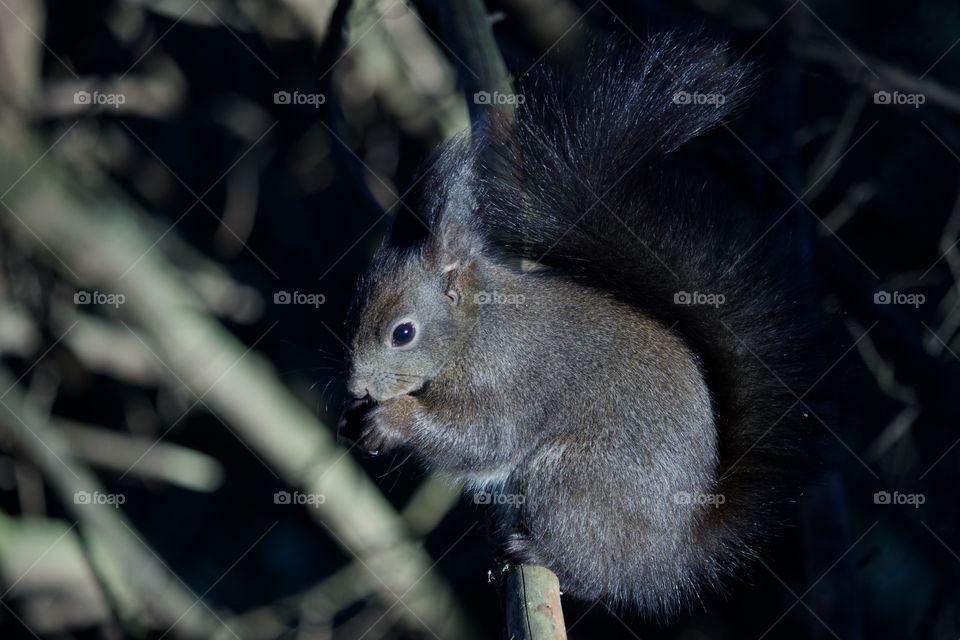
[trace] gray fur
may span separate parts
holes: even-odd
[[[513,128],[495,122],[478,144],[463,138],[449,142],[426,169],[416,221],[396,225],[393,237],[379,252],[356,297],[348,390],[366,410],[359,443],[372,452],[408,447],[433,469],[458,477],[477,495],[491,495],[499,537],[512,560],[545,565],[557,573],[565,593],[662,615],[695,598],[704,584],[713,585],[754,551],[775,499],[768,482],[787,448],[768,428],[776,416],[793,425],[790,399],[777,382],[789,379],[794,347],[778,334],[786,289],[768,286],[766,269],[750,260],[733,263],[734,247],[752,246],[753,239],[732,236],[672,201],[660,200],[656,174],[646,168],[729,113],[733,106],[679,108],[669,100],[678,88],[742,93],[743,66],[726,67],[712,57],[719,48],[688,46],[669,36],[654,43],[655,53],[631,65],[628,57],[601,64],[611,89],[587,87],[577,96],[556,91],[539,100],[533,86]],[[725,292],[733,302],[720,310],[669,304],[678,289]],[[582,191],[568,169],[602,191],[606,184],[626,230]],[[407,347],[391,347],[390,334],[400,320],[416,322],[417,339]],[[545,269],[521,270],[520,258],[542,261]],[[659,126],[670,135],[648,155]],[[483,159],[483,143],[495,151],[492,165]],[[672,67],[671,76],[659,71],[658,63]],[[636,168],[626,181],[623,166]],[[641,236],[655,251],[633,240]]]

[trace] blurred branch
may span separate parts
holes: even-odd
[[[331,433],[282,384],[268,361],[224,330],[159,253],[152,250],[152,240],[144,234],[139,212],[112,194],[88,194],[29,137],[28,129],[8,111],[0,114],[0,183],[17,183],[4,200],[17,215],[1,218],[9,233],[65,274],[77,274],[85,284],[125,295],[126,300],[119,310],[145,331],[146,340],[190,391],[235,428],[237,435],[289,484],[326,499],[311,511],[346,550],[364,561],[376,578],[379,596],[391,604],[401,601],[397,609],[406,627],[447,637],[469,638],[473,635],[451,590],[441,579],[431,574],[431,558],[411,540],[402,521],[366,474],[332,439]],[[29,159],[41,158],[31,166]]]
[[[0,426],[9,432],[18,447],[42,472],[45,479],[78,521],[93,550],[90,559],[102,581],[119,606],[118,614],[128,627],[149,627],[166,630],[171,628],[174,636],[188,638],[209,638],[223,625],[206,606],[196,606],[200,599],[183,587],[179,579],[157,560],[157,556],[136,534],[119,509],[109,504],[82,500],[77,496],[106,494],[103,487],[92,473],[72,457],[69,445],[38,410],[30,405],[13,377],[5,369],[0,369],[0,388],[7,389],[0,405]],[[150,620],[142,619],[146,613]]]
[[[265,639],[277,637],[281,632],[290,628],[291,620],[298,615],[309,617],[311,624],[332,623],[334,616],[349,609],[354,604],[375,594],[375,580],[371,580],[370,573],[360,561],[355,560],[306,590],[247,613],[239,618],[245,627],[253,633],[252,637]],[[447,480],[431,474],[420,485],[406,504],[401,514],[413,536],[424,537],[434,530],[460,499],[461,491]]]
[[[90,314],[72,314],[68,322],[74,326],[64,338],[64,342],[77,357],[93,372],[113,376],[139,386],[149,386],[159,381],[158,363],[129,332]],[[25,358],[35,353],[42,339],[40,330],[26,310],[4,299],[0,314],[0,355],[17,355]]]
[[[123,473],[130,469],[129,475],[149,480],[157,480],[189,490],[207,492],[216,490],[223,481],[223,469],[217,460],[201,452],[172,443],[153,439],[118,433],[103,428],[60,419],[51,421],[52,425],[64,434],[76,457],[99,467]]]
[[[288,9],[308,30],[315,42],[320,43],[326,38],[332,16],[337,4],[336,0],[280,0]]]
[[[929,102],[960,113],[960,92],[931,80],[926,80],[871,57],[861,52],[838,47],[824,42],[813,41],[799,46],[798,55],[806,61],[829,65],[849,81],[864,86],[869,93],[881,90],[923,94]]]
[[[429,475],[422,482],[406,504],[402,512],[402,516],[410,529],[416,536],[423,536],[434,530],[460,499],[461,491],[460,487],[454,485],[447,479],[434,475]]]
[[[344,117],[351,122],[353,113],[360,114],[368,111],[371,94],[375,94],[398,120],[401,128],[412,136],[436,144],[464,129],[468,123],[467,112],[456,85],[456,74],[417,16],[403,3],[386,3],[379,0],[355,0],[347,18],[345,49],[342,62],[336,64],[341,75],[338,99],[342,102]]]
[[[492,110],[512,115],[513,102],[499,103],[488,98],[485,102],[477,99],[479,93],[507,95],[512,93],[511,80],[492,32],[491,21],[482,0],[462,0],[456,3],[444,3],[440,5],[443,34],[460,71],[459,75],[471,114],[471,119],[476,122],[484,112]]]
[[[841,227],[854,217],[863,205],[874,197],[878,193],[878,188],[873,182],[861,182],[850,187],[845,194],[842,201],[823,217],[824,226],[832,233],[837,233]]]
[[[842,117],[835,127],[829,142],[820,154],[808,172],[806,184],[810,185],[804,195],[807,202],[813,201],[829,184],[838,171],[845,153],[850,149],[849,143],[866,103],[866,96],[862,94],[855,94],[849,101]]]
[[[33,35],[41,30],[46,17],[45,4],[40,0],[7,0],[0,9],[5,13],[3,20],[0,20],[0,78],[8,85],[3,93],[4,98],[10,100],[21,109],[31,108],[37,98],[38,89],[42,77],[43,43]]]
[[[140,117],[160,119],[171,117],[183,107],[188,88],[180,70],[168,60],[164,65],[154,63],[151,76],[129,76],[123,79],[106,79],[98,77],[64,78],[47,83],[44,88],[41,108],[44,116],[52,118],[77,118],[105,111],[115,117]],[[91,93],[96,91],[124,96],[123,101],[112,105],[100,106],[77,101],[76,94],[84,92]]]
[[[125,637],[114,615],[110,597],[103,589],[90,565],[75,523],[52,519],[36,519],[22,516],[14,517],[0,511],[0,566],[3,582],[7,585],[3,601],[16,607],[18,617],[34,633],[45,638],[70,638],[72,633],[97,627],[101,628],[103,640],[118,640]],[[5,637],[15,636],[4,623]],[[51,606],[51,594],[55,594],[56,606]]]
[[[568,0],[505,0],[504,4],[509,15],[513,14],[523,23],[522,28],[534,41],[536,47],[542,54],[555,49],[563,42],[564,46],[560,51],[566,52],[564,58],[582,50],[582,42],[588,31],[581,12],[575,3]]]

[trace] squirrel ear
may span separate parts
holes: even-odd
[[[458,212],[446,211],[441,217],[441,222],[432,239],[432,260],[440,274],[446,274],[461,270],[467,266],[479,254],[479,242],[478,233],[473,223],[469,220],[470,212],[456,211]]]
[[[476,219],[477,197],[475,191],[475,171],[469,162],[444,176],[443,198],[438,204],[432,230],[431,244],[435,246],[435,263],[441,274],[449,273],[466,267],[480,252],[480,234]]]
[[[430,232],[421,251],[431,267],[444,274],[463,268],[478,254],[480,247],[480,236],[475,213],[478,197],[477,149],[474,142],[467,133],[453,138],[445,143],[431,159],[424,169],[424,175],[413,191],[413,200],[418,203],[415,208],[425,214],[417,221]]]

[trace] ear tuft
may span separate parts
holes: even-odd
[[[447,274],[466,267],[479,254],[482,245],[477,216],[480,181],[476,147],[468,135],[462,134],[448,141],[434,157],[423,180],[425,192],[424,197],[419,204],[421,210],[426,211],[429,222],[429,234],[424,247],[424,254],[441,274]]]

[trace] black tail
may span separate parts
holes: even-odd
[[[721,442],[718,491],[726,501],[709,528],[709,543],[736,553],[719,555],[720,563],[754,548],[759,522],[767,521],[794,486],[785,475],[797,466],[793,457],[803,421],[803,408],[794,395],[804,392],[804,306],[800,294],[786,285],[784,252],[763,229],[709,208],[670,166],[669,155],[694,137],[721,124],[749,91],[751,74],[747,64],[732,61],[728,51],[666,34],[651,41],[647,50],[634,51],[615,43],[591,54],[582,73],[571,79],[545,73],[516,88],[523,99],[510,126],[491,126],[484,136],[485,178],[482,219],[491,241],[502,248],[614,293],[655,316],[685,338],[700,358],[713,395]]]

